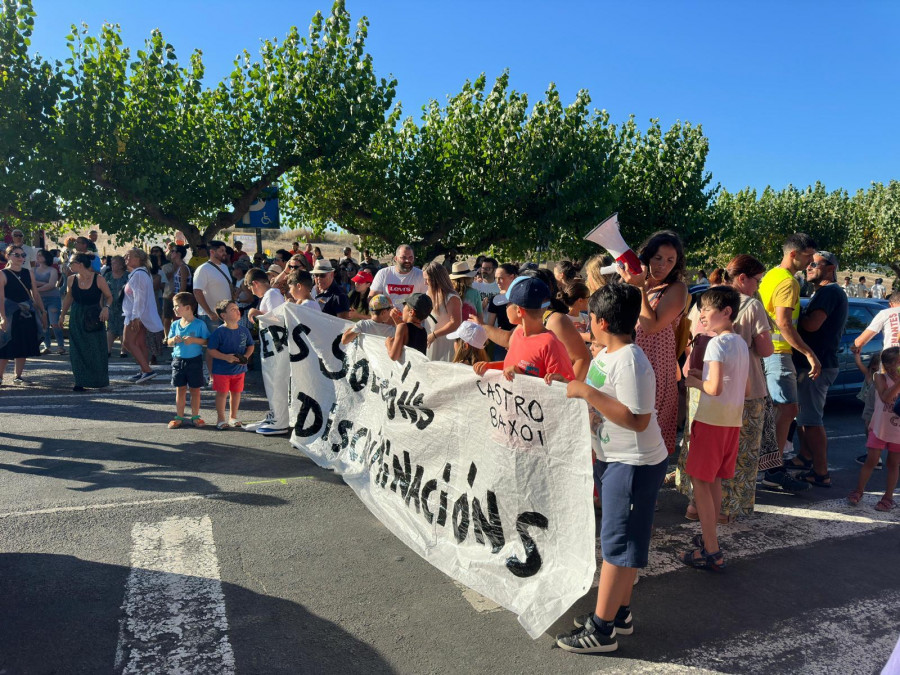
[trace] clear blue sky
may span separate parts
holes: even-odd
[[[459,91],[464,81],[485,72],[490,80],[509,67],[512,86],[536,101],[553,81],[567,104],[581,87],[590,90],[594,107],[608,110],[614,123],[633,113],[643,129],[654,116],[666,127],[679,120],[702,124],[712,146],[707,166],[726,189],[802,186],[821,180],[829,189],[867,187],[870,182],[900,178],[900,1],[665,2],[531,1],[347,0],[353,20],[364,14],[371,20],[368,47],[380,75],[394,74],[405,113],[417,115],[421,104]],[[44,56],[62,59],[67,55],[64,38],[71,23],[87,22],[95,34],[104,20],[121,24],[125,43],[137,47],[158,26],[184,62],[194,48],[202,49],[210,87],[230,71],[233,58],[244,48],[256,56],[261,38],[282,37],[293,24],[305,34],[314,10],[331,11],[328,2],[273,0],[268,2],[141,0],[34,0],[37,15],[33,47]]]

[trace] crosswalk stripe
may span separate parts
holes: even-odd
[[[127,581],[119,639],[116,654],[116,670],[128,675],[142,673],[213,673],[231,675],[235,672],[234,654],[228,636],[228,625],[210,517],[205,515],[201,517],[172,517],[157,523],[135,523],[132,530],[132,568]]]

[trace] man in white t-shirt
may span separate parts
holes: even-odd
[[[499,285],[496,279],[496,274],[499,263],[496,259],[488,257],[482,261],[480,269],[481,271],[482,281],[476,281],[472,283],[472,288],[480,293],[482,301],[482,314],[484,315],[488,310],[489,305],[492,298],[501,292]]]
[[[193,292],[198,304],[198,317],[205,322],[210,334],[222,323],[220,318],[215,310],[216,305],[223,300],[230,300],[234,298],[234,289],[232,277],[225,261],[228,256],[226,246],[224,242],[213,240],[208,247],[208,260],[197,267],[194,273]],[[206,360],[207,372],[212,373],[212,358],[207,351]]]
[[[412,247],[408,245],[402,245],[397,248],[394,258],[394,265],[380,270],[375,276],[370,288],[370,295],[383,294],[389,296],[395,308],[401,309],[405,300],[413,293],[426,293],[427,290],[422,270],[414,265],[415,256]]]
[[[221,322],[215,310],[216,305],[223,300],[233,299],[233,281],[226,263],[227,253],[225,242],[211,241],[208,248],[209,260],[200,265],[194,273],[193,292],[198,303],[199,310],[198,315],[206,322],[212,332]]]
[[[883,278],[876,278],[875,282],[870,290],[871,296],[874,299],[884,299],[886,294],[886,288],[883,283]]]
[[[883,349],[900,345],[900,291],[894,291],[888,298],[890,307],[879,311],[870,324],[855,341],[852,350],[856,353],[876,335],[881,331],[883,338]]]

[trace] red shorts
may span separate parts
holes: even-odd
[[[699,421],[693,421],[690,433],[690,442],[685,472],[690,476],[706,482],[713,482],[716,478],[729,479],[734,477],[741,427],[726,427],[710,425]]]
[[[243,392],[245,373],[239,374],[231,375],[213,374],[213,390],[219,393],[238,393]]]
[[[888,450],[888,452],[900,452],[900,443],[895,443],[882,440],[875,435],[874,432],[870,431],[866,443],[866,449],[883,450]]]

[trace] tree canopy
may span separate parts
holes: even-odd
[[[490,84],[483,73],[442,103],[431,99],[414,118],[393,103],[396,81],[376,77],[372,56],[365,51],[369,22],[364,16],[354,26],[342,0],[336,1],[328,17],[316,12],[305,36],[293,27],[283,40],[263,40],[257,59],[243,51],[224,80],[207,87],[202,53],[195,51],[184,61],[157,30],[134,53],[122,43],[119,26],[106,24],[93,36],[87,26],[73,27],[67,38],[70,54],[64,63],[50,63],[29,50],[35,15],[30,0],[3,0],[0,27],[0,151],[0,217],[23,222],[90,223],[125,240],[178,229],[195,245],[238,223],[258,196],[278,184],[284,221],[318,230],[336,226],[364,237],[369,246],[383,252],[409,241],[422,257],[472,255],[487,251],[506,257],[584,257],[598,250],[581,237],[599,221],[618,210],[626,240],[635,246],[656,229],[675,229],[683,238],[692,264],[724,263],[738,252],[751,252],[772,263],[787,233],[806,230],[847,264],[887,262],[900,272],[900,189],[896,180],[850,194],[818,184],[805,188],[728,191],[715,184],[706,164],[710,143],[701,126],[681,121],[664,130],[656,118],[643,130],[633,117],[614,125],[605,110],[592,110],[588,91],[579,91],[571,103],[564,103],[553,83],[532,106],[527,95],[511,88],[507,71]]]

